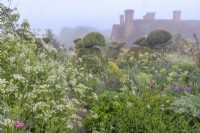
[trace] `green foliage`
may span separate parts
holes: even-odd
[[[196,48],[195,52],[194,50],[193,53],[193,59],[199,68],[200,68],[200,51],[199,50],[200,48]]]
[[[121,50],[122,46],[123,48],[126,43],[124,42],[111,42],[110,48],[114,49],[120,52],[120,48]]]
[[[174,101],[175,102],[171,105],[171,109],[175,111],[177,113],[181,114],[185,114],[191,117],[191,118],[198,118],[199,122],[200,122],[200,97],[199,95],[195,96],[188,94],[186,96],[182,96]],[[196,119],[192,119],[194,120]]]
[[[169,31],[161,30],[157,30],[150,32],[148,36],[147,37],[147,42],[149,47],[154,47],[165,43],[172,39],[172,37],[171,33],[167,32]]]
[[[101,53],[101,49],[96,47],[104,45],[105,40],[101,34],[94,32],[87,35],[82,39],[75,39],[76,49],[75,54],[72,52],[68,53],[62,48],[57,49],[52,46],[52,37],[55,37],[50,29],[44,38],[36,38],[34,34],[30,31],[30,24],[25,20],[21,25],[16,23],[19,17],[14,11],[1,5],[1,8],[6,12],[2,16],[2,21],[0,27],[0,46],[1,44],[0,53],[0,132],[29,132],[30,129],[35,129],[35,132],[80,132],[77,130],[83,123],[82,118],[86,118],[84,125],[88,132],[174,132],[198,132],[200,129],[200,120],[199,111],[200,105],[199,101],[200,85],[200,70],[198,66],[199,58],[197,54],[196,57],[196,64],[194,59],[199,49],[189,44],[187,45],[185,55],[181,54],[184,50],[174,53],[167,52],[163,50],[158,51],[145,47],[134,47],[129,50],[121,50],[125,43],[121,42],[112,42],[107,52],[108,63],[106,63]],[[152,42],[156,44],[153,48],[157,47],[157,41],[165,40],[167,34],[157,34]],[[173,85],[175,84],[180,87],[187,88],[191,88],[192,92],[177,92]],[[21,129],[14,126],[17,121],[25,123],[25,127]],[[147,46],[147,39],[141,38],[136,42]],[[112,92],[108,92],[104,90],[112,90]]]
[[[139,73],[136,77],[136,81],[138,89],[143,91],[143,90],[147,88],[148,84],[152,82],[152,75],[144,73],[140,72],[142,73]]]
[[[152,94],[151,95],[149,91],[144,97],[140,98],[136,97],[135,95],[131,93],[127,94],[123,93],[106,92],[101,95],[90,105],[91,109],[90,114],[87,118],[85,122],[85,128],[90,132],[98,131],[96,132],[174,132],[187,131],[192,132],[198,131],[197,124],[193,127],[190,122],[190,119],[184,116],[179,115],[169,110],[170,105],[173,101],[173,98],[165,96]]]
[[[147,39],[145,37],[141,37],[137,39],[133,44],[136,44],[140,46],[148,46]]]
[[[1,32],[0,37],[0,46],[1,44],[0,53],[0,131],[12,133],[17,132],[29,132],[30,128],[34,128],[36,132],[75,132],[75,127],[80,119],[76,114],[76,111],[81,108],[78,108],[79,102],[74,95],[69,95],[75,88],[80,87],[84,90],[88,88],[83,85],[78,85],[74,80],[73,75],[78,75],[75,68],[71,69],[65,53],[61,49],[58,54],[58,51],[50,45],[45,43],[41,38],[35,38],[29,30],[29,23],[26,21],[22,23],[18,30],[15,30],[16,28],[12,21],[9,20],[10,26],[6,25],[7,21],[4,21],[0,28]],[[15,123],[19,121],[24,123],[25,127],[21,129],[16,127]],[[5,8],[5,14],[12,14],[12,10]],[[10,16],[3,16],[6,18],[10,18]],[[71,75],[67,75],[70,71]]]
[[[82,39],[80,38],[78,38],[74,40],[75,46],[76,49],[84,47],[82,45]]]
[[[27,20],[24,20],[21,25],[22,28],[26,31],[28,31],[30,27],[30,25]]]
[[[117,42],[113,41],[115,42],[111,42],[109,48],[107,50],[105,55],[107,59],[111,59],[116,60],[117,59],[119,55],[122,51],[121,49],[124,47],[125,43],[126,42]]]
[[[145,37],[141,37],[139,38],[134,42],[132,43],[135,44],[139,44],[137,45],[141,44],[142,41],[146,39]]]
[[[139,52],[140,53],[146,53],[146,52],[151,54],[152,52],[153,54],[153,50],[147,47],[133,47],[129,49],[128,53],[134,52],[134,58],[138,59]]]
[[[110,59],[114,59],[114,60],[118,58],[119,52],[119,51],[114,49],[111,47],[109,47],[106,52],[106,56],[105,54],[106,58]]]
[[[84,66],[88,71],[94,73],[94,74],[101,73],[104,69],[106,66],[104,59],[99,48],[80,48],[76,50],[76,52],[79,62],[78,64],[82,67]]]
[[[148,44],[147,39],[145,39],[141,41],[140,46],[143,46],[148,47]]]
[[[70,101],[67,95],[67,91],[69,91],[68,82],[67,84],[66,76],[63,72],[67,72],[67,64],[63,64],[59,63],[59,60],[55,60],[51,58],[51,54],[54,54],[53,48],[45,43],[42,51],[36,53],[37,45],[34,43],[22,43],[23,39],[14,37],[9,39],[2,39],[0,43],[1,43],[0,57],[1,62],[0,65],[1,69],[0,78],[1,81],[6,81],[0,83],[0,99],[2,100],[0,106],[1,110],[0,115],[2,115],[0,126],[3,127],[3,131],[14,129],[14,123],[17,121],[21,121],[25,123],[26,127],[23,131],[33,126],[35,127],[37,132],[41,131],[49,131],[53,132],[60,131],[66,131],[71,129],[63,129],[66,127],[71,115],[73,114],[73,109],[68,108],[69,103],[65,102]],[[11,123],[6,123],[5,120],[9,119]],[[57,125],[56,127],[53,125]]]
[[[200,75],[199,77],[200,73],[200,70],[198,68],[194,69],[190,74],[189,72],[189,79],[188,79],[192,84],[192,93],[195,94],[199,94],[200,92]]]
[[[87,34],[83,39],[82,43],[84,48],[90,48],[96,46],[105,46],[105,40],[104,36],[100,33],[96,32],[91,32]]]

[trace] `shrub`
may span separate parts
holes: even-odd
[[[163,30],[156,30],[151,32],[150,32],[148,36],[147,37],[147,42],[150,48],[151,47],[155,47],[155,46],[163,44],[167,42],[172,39],[172,36],[170,32]]]
[[[190,124],[190,119],[182,115],[177,114],[169,110],[170,105],[173,101],[172,97],[169,97],[161,95],[152,94],[151,95],[149,91],[145,96],[141,97],[137,97],[132,93],[126,94],[124,93],[106,92],[99,96],[97,101],[94,101],[91,105],[90,103],[91,110],[89,115],[86,119],[85,124],[86,129],[90,132],[94,131],[101,132],[171,132],[198,131],[195,123]]]
[[[124,47],[125,43],[126,42],[112,42],[111,41],[110,46],[106,52],[106,58],[108,58],[116,60],[118,57],[121,51],[121,48]]]
[[[17,22],[10,19],[13,9],[5,8],[0,4],[1,11],[5,12],[0,16],[6,20],[1,22],[0,31],[0,42],[1,47],[0,50],[0,132],[7,132],[11,133],[15,132],[19,133],[32,131],[30,132],[73,132],[80,118],[75,114],[78,109],[79,102],[74,103],[75,98],[71,98],[70,91],[71,93],[72,87],[68,84],[72,83],[75,84],[72,88],[76,89],[77,85],[74,78],[65,73],[69,72],[76,76],[77,74],[75,68],[71,68],[69,62],[66,61],[67,57],[65,52],[57,53],[62,50],[58,51],[50,45],[45,43],[41,38],[37,39],[29,29],[29,23],[25,21],[20,26]],[[83,84],[81,88],[86,88]],[[21,30],[16,30],[17,27]]]
[[[132,43],[135,44],[141,44],[141,42],[145,39],[147,39],[145,37],[141,37],[139,38],[134,42]]]
[[[78,38],[74,40],[75,46],[76,49],[84,47],[82,45],[82,39],[80,38]]]
[[[147,53],[145,52],[149,53],[153,53],[153,50],[147,47],[133,47],[129,49],[128,53],[134,52],[134,56],[137,60],[139,53]]]
[[[77,48],[76,54],[77,52],[77,57],[80,58],[81,58],[81,62],[78,63],[78,66],[79,64],[82,68],[84,66],[89,72],[96,73],[103,71],[103,70],[105,67],[105,62],[103,57],[99,48],[79,48],[78,50]]]
[[[175,102],[171,105],[171,109],[180,114],[185,114],[189,117],[199,118],[199,123],[200,121],[200,109],[199,111],[200,105],[200,98],[197,94],[197,96],[192,96],[194,95],[187,94],[186,96],[182,96],[174,101]]]
[[[147,46],[146,39],[145,37],[141,37],[139,38],[134,42],[132,43],[135,44],[136,44],[140,46]]]
[[[92,33],[88,33],[83,39],[82,43],[84,48],[90,48],[96,46],[105,46],[105,40],[104,36],[100,33],[96,32],[90,32]]]

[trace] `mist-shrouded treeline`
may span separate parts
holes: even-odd
[[[73,42],[76,38],[80,38],[84,37],[87,33],[95,31],[97,31],[101,33],[105,36],[106,39],[110,39],[109,38],[111,31],[110,29],[106,30],[98,31],[96,28],[88,26],[78,26],[73,28],[67,27],[62,28],[59,35],[58,34],[58,38],[62,44],[64,44],[66,48],[73,47],[74,47],[74,42]]]

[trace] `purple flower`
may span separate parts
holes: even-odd
[[[189,93],[193,90],[189,87],[184,88],[179,86],[178,86],[175,84],[174,83],[173,88],[176,92],[187,92]]]
[[[177,86],[176,88],[175,86],[175,91],[182,92],[184,92],[184,88]]]
[[[176,83],[175,85],[174,83],[173,88],[177,87]]]
[[[22,122],[17,122],[16,121],[15,126],[19,128],[24,128],[25,126],[26,125]]]
[[[189,87],[186,87],[185,90],[185,91],[189,93],[193,90]]]

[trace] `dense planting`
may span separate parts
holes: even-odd
[[[15,25],[18,19],[18,14],[1,5],[2,9],[6,10],[7,13],[3,18],[2,24],[0,28],[0,124],[0,132],[11,133],[15,133],[34,132],[38,133],[47,132],[54,133],[58,132],[69,133],[78,132],[82,129],[88,132],[188,132],[192,132],[197,133],[200,129],[200,78],[199,58],[198,53],[199,47],[188,44],[189,48],[177,41],[173,45],[179,44],[175,52],[168,50],[155,50],[145,47],[134,47],[128,50],[123,50],[124,43],[112,42],[103,56],[101,49],[95,46],[105,46],[105,39],[100,33],[94,32],[90,33],[83,38],[74,40],[76,50],[72,53],[52,43],[51,38],[39,37],[33,34],[27,21],[23,22],[19,28]],[[162,43],[171,38],[166,32],[167,37],[157,36],[153,39],[152,44]],[[135,42],[140,43],[147,39],[141,38]]]

